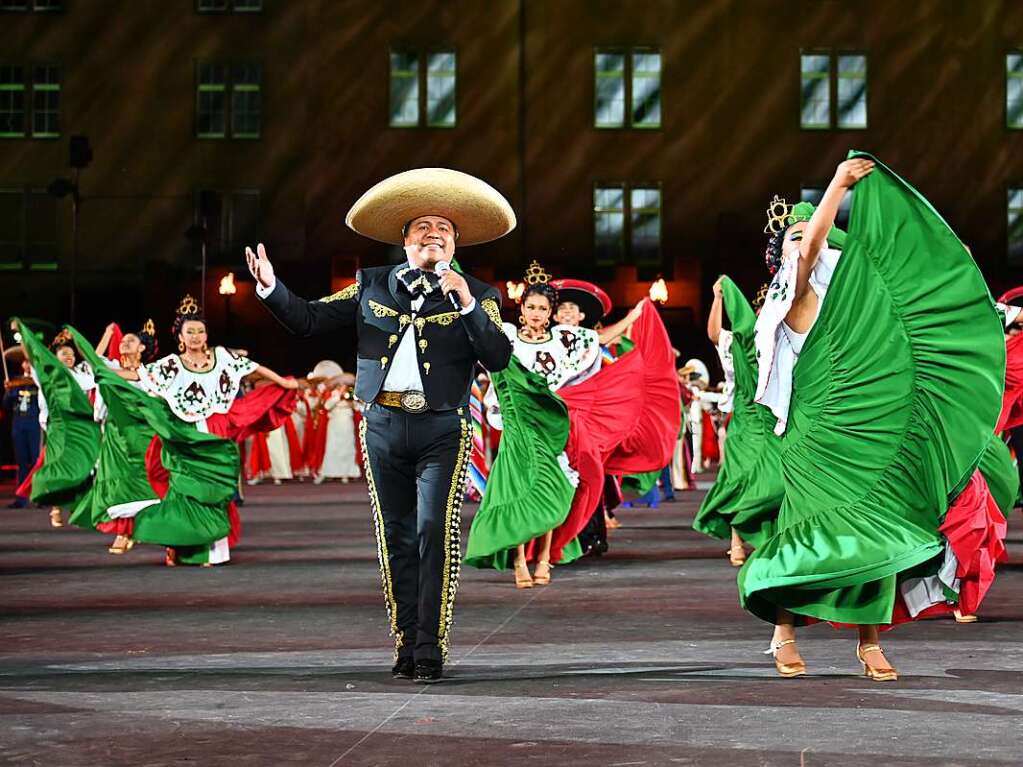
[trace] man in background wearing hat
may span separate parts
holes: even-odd
[[[456,247],[496,240],[515,228],[515,214],[503,196],[483,181],[456,171],[432,168],[405,172],[379,182],[354,204],[345,221],[350,228],[371,239],[404,246],[408,263],[359,270],[354,284],[312,303],[292,294],[275,275],[263,245],[245,251],[262,302],[288,330],[301,336],[324,335],[355,323],[358,333],[356,397],[368,405],[360,428],[387,610],[396,643],[394,676],[427,683],[439,680],[447,653],[460,560],[459,518],[471,448],[468,398],[477,361],[491,371],[506,368],[513,350],[501,327],[500,294],[489,285],[449,268]]]

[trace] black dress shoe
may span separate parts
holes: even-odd
[[[414,680],[416,683],[429,684],[441,681],[443,669],[443,663],[439,661],[427,659],[423,659],[415,662],[415,673]]]
[[[406,679],[410,680],[414,678],[415,672],[415,663],[412,657],[406,658],[399,658],[392,669],[392,676],[396,679]]]

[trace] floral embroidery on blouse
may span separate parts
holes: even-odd
[[[147,366],[139,366],[140,381],[144,389],[151,394],[165,399],[175,415],[182,420],[192,423],[200,421],[216,413],[227,413],[236,398],[242,377],[256,371],[257,363],[245,357],[239,356],[223,347],[214,347],[215,360],[213,366],[209,371],[197,372],[185,367],[178,355],[172,354]]]

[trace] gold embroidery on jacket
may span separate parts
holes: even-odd
[[[481,300],[481,307],[494,324],[500,328],[503,327],[500,311],[497,301],[491,298]]]
[[[373,313],[377,318],[392,317],[398,316],[399,312],[389,307],[383,305],[371,299],[368,303]]]
[[[360,284],[355,282],[328,296],[318,299],[323,303],[329,303],[341,300],[348,300],[354,298],[359,294]]]
[[[447,312],[445,313],[432,315],[425,318],[427,322],[441,325],[442,327],[446,327],[452,324],[460,316],[460,312]]]

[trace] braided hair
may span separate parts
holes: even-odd
[[[768,272],[773,276],[779,269],[783,260],[783,246],[787,228],[779,232],[772,234],[769,239],[765,252],[765,261]]]
[[[145,327],[135,334],[139,339],[141,344],[144,346],[144,350],[140,356],[140,361],[144,364],[150,364],[158,358],[159,348],[155,332],[149,333]]]

